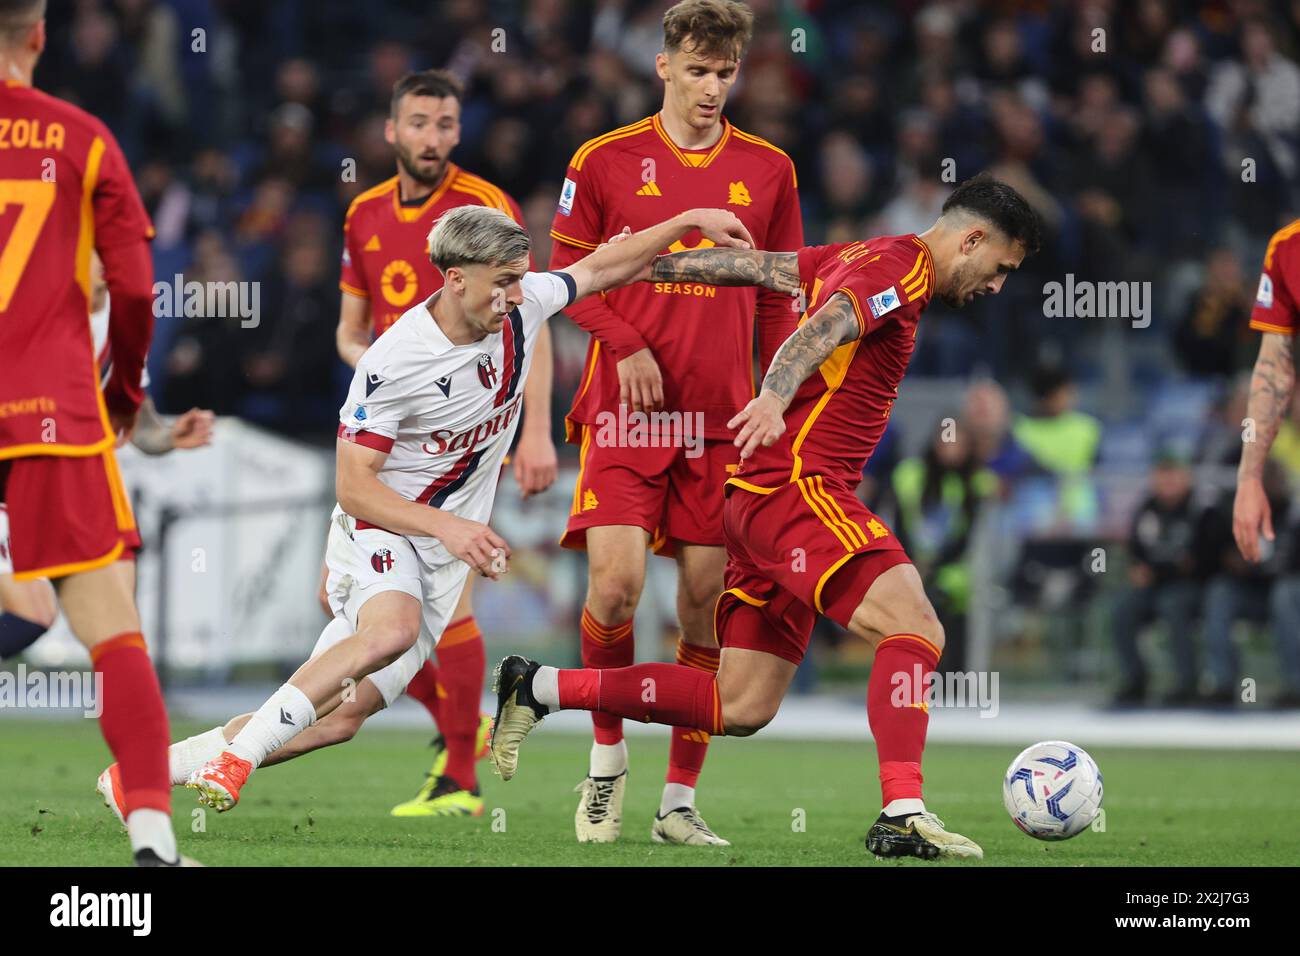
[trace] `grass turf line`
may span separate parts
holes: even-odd
[[[212,866],[597,865],[620,866],[700,865],[933,866],[916,860],[877,862],[863,849],[864,834],[880,808],[874,749],[870,744],[714,739],[701,781],[699,808],[716,832],[734,842],[731,848],[663,847],[649,840],[667,759],[667,739],[630,738],[631,767],[620,843],[582,846],[573,838],[574,786],[585,774],[589,737],[547,733],[543,727],[525,746],[517,779],[502,784],[485,760],[478,765],[486,812],[476,819],[391,818],[389,807],[412,796],[430,762],[428,735],[413,731],[365,731],[353,742],[257,772],[238,807],[227,815],[201,809],[192,790],[175,789],[173,812],[182,851]],[[983,865],[1288,865],[1300,856],[1300,831],[1262,826],[1260,821],[1289,819],[1300,784],[1300,762],[1290,753],[1090,748],[1106,776],[1106,832],[1088,832],[1061,844],[1028,839],[1012,825],[1001,805],[1000,777],[1019,748],[934,745],[926,751],[926,803],[953,829],[975,839],[987,852]],[[94,780],[110,758],[94,721],[9,721],[0,732],[0,866],[104,866],[128,863],[126,836],[94,791]],[[197,724],[174,727],[176,737],[207,729]]]

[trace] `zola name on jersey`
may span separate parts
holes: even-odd
[[[517,397],[491,418],[478,424],[472,428],[457,432],[450,429],[440,429],[430,434],[432,444],[425,442],[422,447],[426,454],[437,456],[442,455],[450,451],[472,451],[476,447],[508,429],[520,406],[521,397]]]

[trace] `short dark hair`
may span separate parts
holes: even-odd
[[[390,106],[390,117],[397,118],[401,98],[408,94],[438,98],[454,97],[459,102],[463,102],[463,86],[453,74],[445,70],[427,70],[407,73],[394,84]]]
[[[965,210],[995,226],[1009,238],[1024,245],[1027,254],[1037,253],[1041,243],[1041,228],[1038,216],[1026,200],[1015,189],[984,172],[959,184],[942,206],[943,214],[955,209]]]
[[[28,30],[45,16],[46,0],[0,0],[0,44],[11,46],[22,42]]]
[[[686,52],[706,56],[739,61],[752,36],[754,16],[748,7],[736,0],[682,0],[666,12],[663,19],[665,52],[673,52],[682,49],[685,41],[690,40]]]
[[[1063,365],[1053,362],[1046,362],[1035,367],[1030,374],[1029,379],[1030,390],[1036,400],[1040,401],[1046,399],[1065,387],[1073,385],[1073,379],[1068,370]]]

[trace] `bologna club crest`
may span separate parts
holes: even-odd
[[[389,549],[380,549],[373,553],[371,559],[371,565],[375,572],[382,574],[392,569],[395,562]]]
[[[493,364],[491,356],[483,354],[479,356],[477,372],[479,379],[484,388],[491,390],[497,386],[498,377],[498,373]]]

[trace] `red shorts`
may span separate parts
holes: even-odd
[[[672,557],[675,543],[723,546],[722,515],[724,481],[737,470],[738,450],[729,440],[705,441],[693,447],[628,447],[599,444],[597,427],[583,425],[579,471],[568,526],[560,542],[566,548],[585,549],[587,528],[623,525],[639,526],[651,535],[654,553]]]
[[[0,461],[0,495],[8,514],[11,559],[16,579],[55,578],[99,568],[119,559],[132,557],[140,543],[131,508],[112,450],[89,456],[33,456]]]
[[[873,581],[889,567],[911,562],[895,535],[863,505],[851,489],[813,475],[763,494],[737,487],[729,488],[723,514],[728,558],[723,589],[715,610],[715,636],[722,647],[731,646],[766,652],[798,664],[803,658],[818,613],[846,626]]]

